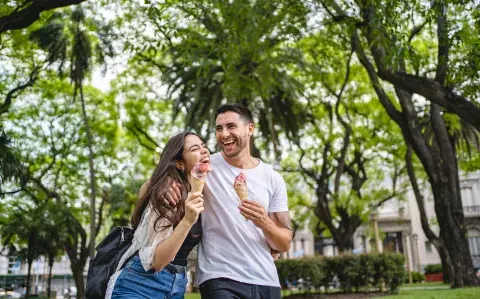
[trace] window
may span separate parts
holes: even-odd
[[[432,253],[432,243],[428,241],[426,241],[425,244],[426,252],[428,253]]]
[[[469,237],[468,239],[470,250],[472,256],[475,255],[480,255],[480,236],[476,236],[472,237]]]

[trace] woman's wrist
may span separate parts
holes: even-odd
[[[189,229],[193,226],[195,222],[193,222],[185,217],[180,221],[180,222],[178,226],[182,225],[186,227],[185,228]]]

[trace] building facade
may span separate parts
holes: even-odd
[[[383,252],[392,252],[404,254],[408,260],[408,266],[412,271],[423,272],[426,265],[442,263],[435,247],[429,242],[422,229],[418,207],[413,192],[409,191],[405,196],[406,200],[401,201],[393,199],[385,203],[378,211],[377,221],[380,233],[380,247]],[[475,268],[480,268],[480,171],[460,176],[461,194],[465,218],[465,222],[470,250]],[[337,255],[338,251],[332,239],[315,239],[311,232],[306,228],[296,234],[289,252],[282,254],[282,258],[292,258],[319,254],[327,256]],[[372,220],[356,230],[354,237],[354,253],[372,252],[376,250]],[[433,231],[438,234],[439,228],[436,222],[433,197],[427,185],[422,190],[424,196],[425,210]]]

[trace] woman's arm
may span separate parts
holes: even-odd
[[[190,193],[185,202],[185,215],[178,225],[175,228],[170,236],[169,236],[156,246],[152,263],[152,267],[157,271],[163,269],[169,262],[173,261],[193,225],[197,222],[199,215],[203,210],[203,195],[200,193]]]

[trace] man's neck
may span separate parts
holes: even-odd
[[[255,167],[259,164],[259,160],[252,157],[248,151],[239,153],[240,154],[234,157],[229,157],[225,155],[223,151],[221,152],[222,156],[227,163],[234,167],[242,169],[250,169]]]

